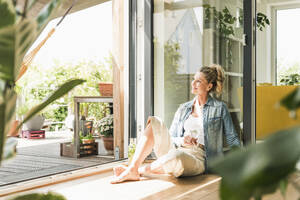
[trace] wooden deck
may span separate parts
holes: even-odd
[[[69,200],[79,200],[86,199],[90,200],[103,199],[118,199],[127,200],[141,199],[145,200],[170,199],[188,199],[215,200],[219,200],[219,185],[221,178],[214,175],[202,175],[193,177],[181,178],[177,179],[170,176],[159,176],[155,175],[143,177],[141,181],[131,182],[127,182],[114,185],[109,182],[113,178],[112,169],[99,174],[98,174],[62,183],[52,185],[24,192],[21,194],[36,192],[42,192],[53,191],[62,194]],[[300,195],[293,187],[289,186],[287,192],[286,200],[298,200]],[[269,195],[264,197],[263,200],[284,200],[279,191],[275,194]],[[5,200],[10,198],[16,195],[12,195],[1,198]],[[300,177],[295,177],[295,180],[300,184]]]
[[[102,164],[114,161],[114,157],[111,151],[109,156],[104,154],[84,157],[78,159],[74,158],[60,156],[60,142],[65,142],[70,140],[61,133],[51,133],[46,132],[46,139],[32,139],[30,140],[26,139],[18,138],[19,143],[17,149],[17,156],[9,161],[2,163],[0,170],[0,189],[6,185],[24,181],[41,177],[49,176],[55,174],[74,170],[78,169]],[[103,150],[104,148],[103,141],[97,140],[99,147],[99,153],[109,153],[109,152]]]

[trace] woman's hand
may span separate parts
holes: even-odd
[[[184,145],[196,145],[197,143],[197,139],[193,137],[192,137],[189,135],[185,136],[184,137]]]

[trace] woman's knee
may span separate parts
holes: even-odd
[[[180,160],[183,158],[184,154],[184,152],[177,149],[171,149],[168,154],[169,154],[170,158]]]
[[[149,116],[147,120],[146,126],[148,126],[158,121],[158,119],[154,116]]]

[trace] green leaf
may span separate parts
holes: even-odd
[[[0,29],[7,26],[12,26],[15,22],[15,9],[13,4],[11,0],[0,0]]]
[[[15,39],[16,37],[15,45],[16,43],[15,57],[14,80],[16,79],[19,74],[20,69],[25,55],[37,37],[37,24],[35,20],[29,19],[23,19],[16,27],[16,32]]]
[[[280,104],[285,107],[289,110],[292,110],[293,111],[299,108],[300,106],[300,87],[298,87],[282,99],[280,100]]]
[[[208,165],[212,170],[223,177],[222,180],[223,188],[222,192],[225,194],[229,193],[235,197],[235,199],[248,199],[251,197],[259,197],[265,194],[272,193],[279,187],[280,181],[286,178],[289,174],[295,170],[296,164],[300,157],[300,127],[297,127],[277,132],[267,139],[262,143],[248,146],[247,148],[227,154],[225,157],[217,159]]]
[[[16,155],[16,151],[17,141],[15,138],[8,137],[10,138],[7,138],[6,143],[5,141],[4,152],[3,159],[6,160],[11,158],[15,156]]]
[[[283,197],[285,197],[286,193],[286,191],[288,184],[288,179],[283,179],[285,180],[281,180],[280,183],[280,191]]]
[[[16,97],[18,97],[13,89],[8,89],[4,90],[2,94],[3,94],[2,98],[0,101],[0,146],[0,164],[2,159],[3,154],[3,150],[6,139],[6,136],[10,128],[11,122],[15,112]]]
[[[78,85],[83,83],[86,80],[76,79],[75,80],[71,80],[65,83],[58,89],[47,99],[42,103],[38,105],[31,109],[19,126],[19,127],[24,123],[27,121],[36,114],[42,110],[51,103],[56,100],[68,93],[71,90]]]
[[[24,195],[20,195],[16,197],[9,199],[10,200],[65,200],[67,199],[63,196],[59,194],[51,192],[46,193],[48,194],[36,193],[28,194]]]
[[[0,79],[8,81],[14,81],[18,74],[23,60],[24,56],[34,41],[37,36],[36,31],[36,21],[26,19],[19,22],[18,24],[0,29]]]
[[[6,81],[13,81],[14,79],[14,72],[13,70],[15,54],[15,26],[8,26],[10,27],[1,28],[0,31],[0,79]]]
[[[5,103],[1,103],[0,106],[0,120],[1,118],[0,123],[0,165],[1,163],[3,151],[3,149],[5,142],[6,137],[5,130]]]
[[[61,0],[52,0],[51,2],[46,5],[38,15],[37,19],[38,29],[39,33],[48,22],[51,18],[52,17],[54,16],[57,11],[60,4],[61,4]]]

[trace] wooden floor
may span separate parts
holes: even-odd
[[[110,171],[103,173],[71,181],[53,185],[25,192],[25,193],[53,191],[62,194],[69,200],[80,200],[84,199],[88,200],[107,199],[129,200],[140,199],[148,200],[167,199],[190,199],[213,200],[219,200],[219,185],[221,178],[214,175],[204,175],[186,178],[181,178],[177,179],[170,176],[151,176],[143,177],[141,181],[131,182],[127,182],[120,184],[113,185],[109,183],[113,178],[111,169]],[[289,186],[288,188],[286,200],[298,200],[300,195],[293,187]],[[283,200],[279,192],[275,194],[266,196],[262,200]],[[1,199],[8,199],[15,195],[0,198]],[[297,182],[300,183],[300,179],[298,176]]]

